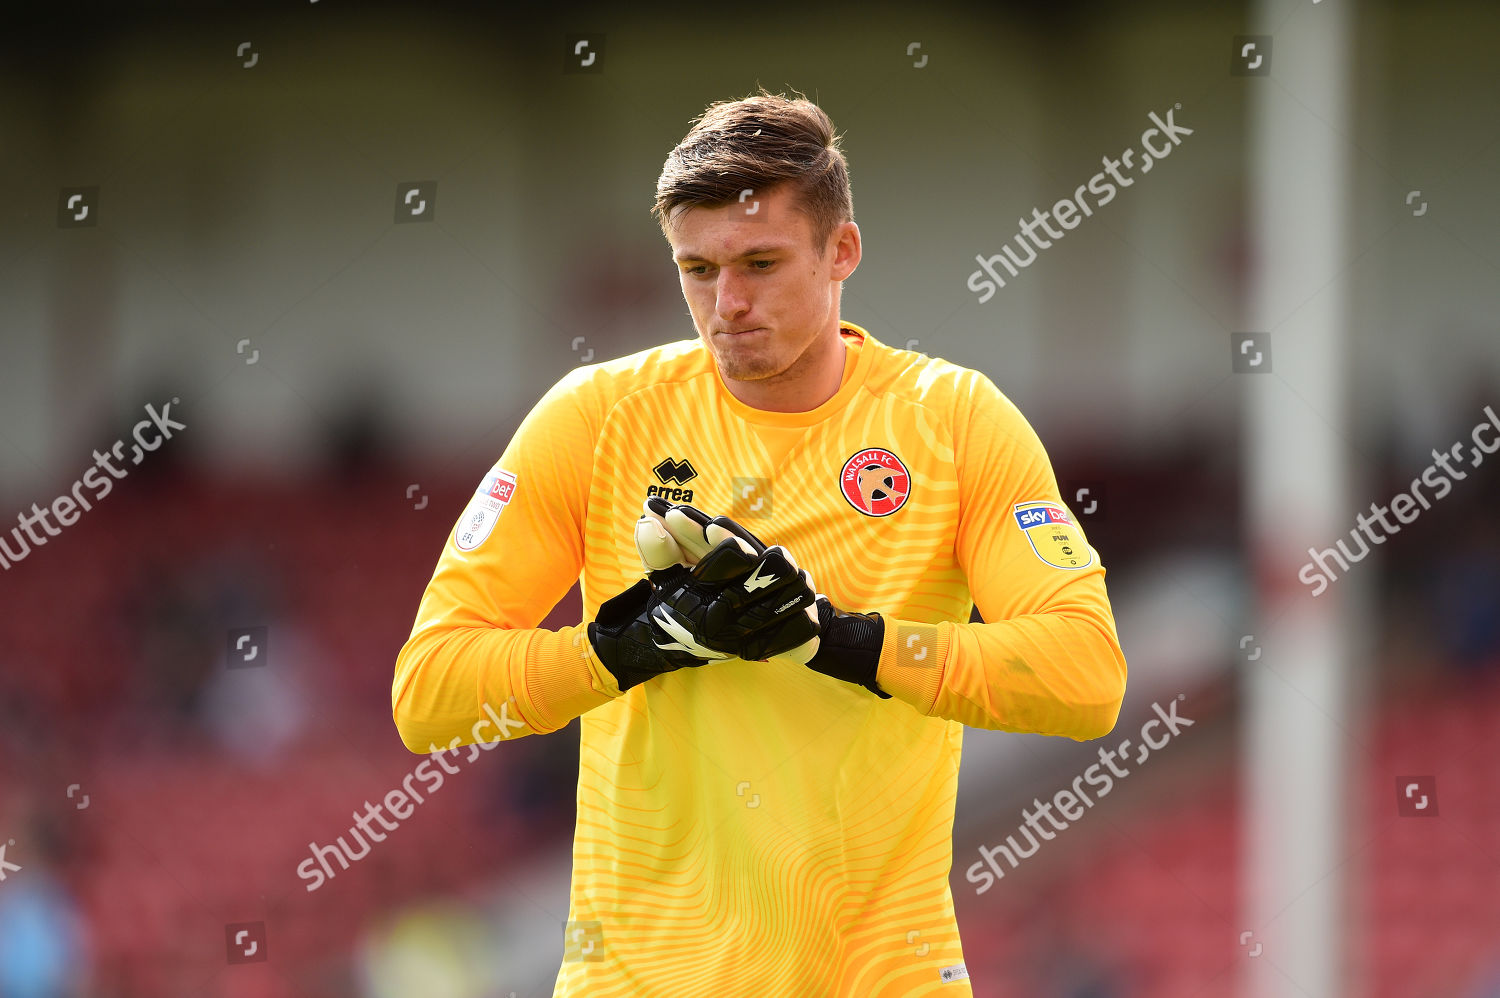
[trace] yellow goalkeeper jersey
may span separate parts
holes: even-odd
[[[570,372],[540,399],[481,483],[448,538],[394,671],[393,714],[404,744],[417,753],[554,731],[581,715],[581,753],[570,901],[555,998],[731,998],[735,996],[971,996],[948,879],[962,726],[1093,739],[1112,730],[1127,678],[1100,562],[1061,496],[1041,442],[1024,417],[983,373],[881,343],[855,323],[843,322],[845,377],[835,396],[807,413],[757,411],[730,395],[700,340],[680,341]],[[882,613],[886,624],[877,680],[891,700],[785,660],[720,662],[661,675],[622,694],[580,625],[553,631],[536,627],[577,580],[586,620],[642,576],[632,529],[649,494],[735,517],[768,544],[783,544],[838,608]]]

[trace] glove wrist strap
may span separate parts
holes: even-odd
[[[884,636],[884,621],[878,613],[854,613],[839,611],[824,597],[820,596],[817,603],[820,623],[820,640],[817,652],[808,663],[808,668],[862,687],[885,700],[892,697],[878,686],[877,673]]]

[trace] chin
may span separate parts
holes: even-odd
[[[781,373],[781,369],[772,358],[760,356],[749,357],[738,355],[733,351],[715,351],[715,360],[723,377],[738,381],[752,381],[765,379]]]
[[[721,374],[726,378],[737,381],[753,381],[762,380],[773,376],[778,372],[774,364],[766,363],[727,363],[722,361],[718,364]]]
[[[783,373],[790,365],[778,356],[777,344],[763,340],[757,343],[738,343],[733,339],[715,336],[702,337],[714,358],[717,368],[723,377],[738,381],[756,381],[771,378]]]

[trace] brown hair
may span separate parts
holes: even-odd
[[[761,89],[760,93],[739,100],[714,102],[693,123],[685,138],[669,153],[658,181],[652,213],[665,233],[673,211],[679,207],[722,207],[738,201],[743,190],[764,192],[780,184],[791,182],[796,206],[811,220],[813,248],[821,254],[835,226],[854,219],[847,163],[830,118],[822,109],[799,93],[796,100]]]

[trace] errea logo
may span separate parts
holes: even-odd
[[[679,462],[669,456],[653,468],[658,481],[664,484],[674,483],[678,485],[684,485],[692,479],[697,477],[697,473],[689,461],[685,459]]]
[[[657,464],[652,470],[661,485],[649,485],[645,494],[649,497],[657,496],[673,502],[692,503],[694,490],[668,486],[674,484],[681,487],[699,476],[688,459],[679,461],[669,456]]]

